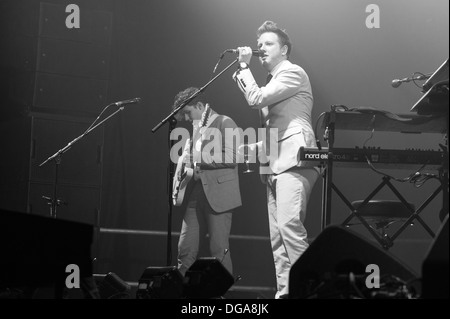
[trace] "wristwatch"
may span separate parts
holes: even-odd
[[[249,68],[248,64],[245,62],[240,62],[239,65],[239,69],[242,70]]]

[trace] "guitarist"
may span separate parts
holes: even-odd
[[[231,254],[229,250],[229,238],[231,227],[233,210],[242,205],[239,184],[236,155],[236,150],[233,146],[233,142],[225,140],[225,128],[237,129],[237,125],[232,119],[226,116],[217,114],[204,100],[204,96],[200,95],[183,108],[176,116],[178,121],[190,121],[193,126],[192,143],[188,154],[183,154],[185,162],[193,163],[194,174],[187,191],[184,200],[187,204],[184,214],[178,246],[178,269],[183,276],[197,258],[199,251],[200,241],[206,239],[205,233],[209,233],[209,248],[211,256],[221,261],[226,269],[233,275],[232,268]],[[208,132],[214,130],[221,133],[222,142],[219,150],[215,147],[204,152],[205,145],[212,141],[208,138]],[[173,109],[199,90],[198,88],[190,87],[176,94]],[[213,154],[215,150],[222,153],[220,154]]]

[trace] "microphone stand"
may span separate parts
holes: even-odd
[[[176,126],[177,121],[173,116],[169,121],[168,139],[169,143],[169,148],[167,176],[168,183],[167,184],[167,191],[169,199],[169,207],[168,220],[167,239],[166,248],[167,254],[166,259],[167,257],[167,266],[170,266],[172,262],[172,243],[171,239],[172,235],[172,230],[171,225],[173,204],[171,199],[171,195],[173,191],[173,186],[171,182],[173,179],[175,173],[174,169],[174,165],[170,159],[170,151],[175,142],[170,139],[171,133]]]
[[[49,198],[44,196],[44,198],[48,200],[51,206],[50,211],[50,215],[53,219],[57,217],[57,207],[62,203],[66,204],[57,198],[58,180],[58,173],[62,158],[61,155],[68,151],[73,145],[100,125],[116,114],[124,109],[123,106],[97,124],[89,129],[79,136],[70,142],[64,147],[59,150],[39,165],[41,167],[51,160],[54,160],[55,166],[55,175],[53,191],[53,198]],[[115,103],[108,105],[108,107],[115,104]]]
[[[173,129],[173,127],[176,123],[174,116],[183,108],[187,105],[199,95],[213,82],[238,61],[238,59],[235,60],[209,81],[207,83],[191,96],[182,102],[176,108],[151,130],[153,134],[166,123],[170,121],[169,134],[169,144],[171,147],[172,143],[170,141],[170,134]],[[172,198],[172,186],[173,166],[170,160],[170,156],[169,155],[168,183],[168,204],[169,208],[168,219],[167,244],[167,266],[170,266],[172,262],[172,254],[171,250],[172,246],[171,241],[172,217],[172,211],[173,207]],[[170,155],[170,147],[169,149],[169,153]]]

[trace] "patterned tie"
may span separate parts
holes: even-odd
[[[262,112],[263,111],[259,110],[259,114],[261,126],[262,128],[266,127],[264,125],[264,118],[262,114]],[[273,76],[269,73],[266,79],[266,85],[270,82]]]
[[[269,135],[266,135],[266,143],[265,148],[266,146],[267,150],[259,150],[262,152],[266,154],[270,154],[270,150],[268,153],[268,148],[270,145]],[[259,110],[259,112],[261,127],[264,128],[265,126],[265,120],[262,113],[262,110]],[[266,173],[260,175],[261,180],[265,185],[267,182],[267,177]],[[263,167],[268,170],[271,170],[267,167],[269,167],[269,163],[268,160],[265,164],[260,162],[260,170],[262,166]],[[270,82],[273,76],[269,73],[266,79],[266,85]],[[269,130],[268,131],[267,129],[266,134],[268,134]],[[258,140],[261,141],[261,139]]]

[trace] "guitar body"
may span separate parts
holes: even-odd
[[[183,156],[181,156],[178,161],[173,181],[173,185],[172,200],[174,206],[181,206],[183,202],[187,186],[194,174],[194,170],[186,166],[186,163],[183,162]]]

